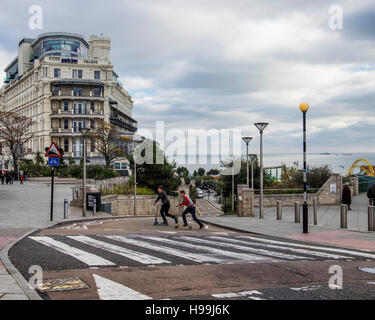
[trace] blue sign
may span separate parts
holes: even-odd
[[[59,158],[48,158],[48,165],[51,166],[55,167],[59,166]]]

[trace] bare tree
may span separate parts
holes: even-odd
[[[95,147],[98,152],[104,157],[107,167],[109,167],[112,160],[124,154],[123,150],[120,147],[120,143],[121,139],[119,133],[113,125],[101,119],[96,122],[97,124],[96,129],[90,132],[90,136],[95,142]]]
[[[24,156],[28,153],[25,147],[26,145],[33,136],[30,129],[34,122],[29,117],[22,116],[15,112],[6,112],[2,111],[0,114],[0,139],[2,139],[4,144],[9,150],[11,154],[15,170],[16,172],[18,169],[18,161]]]

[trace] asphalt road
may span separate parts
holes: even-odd
[[[361,267],[375,267],[375,253],[323,246],[239,233],[211,227],[207,230],[198,231],[197,226],[191,231],[175,231],[173,227],[154,227],[152,218],[134,218],[79,223],[42,231],[25,238],[10,250],[10,259],[26,279],[30,279],[29,266],[39,265],[43,271],[43,279],[49,284],[57,279],[78,278],[78,283],[81,279],[87,287],[82,289],[41,293],[43,299],[207,299],[220,300],[234,299],[238,300],[313,299],[375,299],[375,274],[359,271]],[[336,264],[343,269],[343,289],[330,289],[328,283],[330,278],[329,269]],[[75,288],[73,284],[56,286],[58,290]]]

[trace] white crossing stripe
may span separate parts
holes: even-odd
[[[193,249],[203,250],[216,254],[233,258],[244,261],[266,261],[264,260],[270,261],[270,258],[263,257],[249,254],[239,253],[228,251],[210,247],[198,245],[196,245],[189,243],[172,240],[164,238],[159,238],[151,236],[147,236],[139,235],[140,238],[152,240],[164,243],[186,247]]]
[[[189,241],[197,242],[207,244],[229,248],[256,253],[262,255],[271,256],[283,259],[295,260],[300,259],[304,259],[304,257],[293,255],[267,250],[245,247],[244,246],[221,242],[208,240],[199,238],[187,237],[181,237],[181,239],[185,239]],[[226,238],[216,237],[211,237],[209,238],[214,238],[226,240]],[[310,259],[312,258],[308,258],[306,259]]]
[[[289,251],[291,251],[295,253],[305,254],[315,256],[327,258],[338,260],[339,259],[350,259],[350,257],[346,256],[330,254],[329,253],[319,252],[308,250],[289,247],[280,246],[267,244],[257,243],[244,241],[242,240],[231,239],[213,236],[209,238],[211,238],[223,240],[244,245],[264,247],[274,249],[279,249]],[[310,259],[312,258],[306,257],[303,258],[306,259]]]
[[[274,240],[270,240],[261,238],[257,238],[248,236],[237,236],[237,238],[243,238],[257,241],[261,242],[268,243],[280,244],[284,246],[290,246],[295,247],[312,249],[331,252],[347,254],[365,258],[375,259],[375,254],[371,254],[362,252],[355,251],[344,249],[337,248],[321,247],[305,245],[295,243],[283,242]]]
[[[189,260],[200,263],[205,262],[213,262],[220,263],[223,261],[215,257],[200,254],[192,253],[176,249],[154,244],[136,239],[132,239],[121,236],[105,236],[106,238],[118,241],[129,244],[156,251],[161,252]]]
[[[28,237],[31,239],[40,243],[56,250],[62,253],[70,256],[90,266],[114,266],[114,263],[101,257],[87,252],[71,246],[59,241],[53,239],[49,237]]]
[[[67,236],[71,239],[109,252],[134,260],[143,264],[153,264],[151,265],[158,264],[170,263],[172,262],[159,258],[155,257],[142,253],[132,250],[101,241],[85,236]]]
[[[262,295],[262,293],[256,290],[251,290],[253,291],[245,291],[234,293],[213,294],[212,293],[212,297],[220,299],[238,298],[241,297],[249,297],[255,295]]]
[[[97,290],[100,300],[151,300],[152,298],[148,296],[144,295],[121,284],[95,274],[93,274],[94,279],[97,287]]]

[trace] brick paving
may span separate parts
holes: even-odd
[[[341,230],[342,231],[330,231],[322,232],[310,233],[306,235],[302,234],[293,234],[285,237],[291,239],[305,241],[314,242],[322,244],[327,244],[336,246],[340,246],[350,248],[375,252],[375,234],[374,236],[374,240],[370,240],[361,238],[357,238],[361,235],[359,233]]]
[[[209,204],[207,200],[201,199],[198,204],[202,211],[206,211],[202,219],[203,221],[214,224],[218,226],[230,228],[244,232],[248,232],[270,236],[287,238],[290,239],[343,247],[375,252],[375,232],[368,232],[352,230],[340,230],[338,225],[337,216],[337,207],[332,206],[325,210],[319,209],[324,219],[324,223],[322,223],[322,219],[318,220],[318,226],[309,225],[309,234],[302,234],[302,225],[294,223],[290,217],[292,209],[284,210],[283,221],[277,221],[274,214],[275,208],[265,208],[265,218],[261,220],[257,218],[230,216],[224,216],[222,212],[213,206]],[[361,207],[361,211],[367,208],[367,204],[363,195],[354,199],[354,210],[348,212],[348,222],[358,219],[355,215]],[[361,220],[365,220],[365,214],[361,213]],[[310,224],[313,218],[309,218]]]

